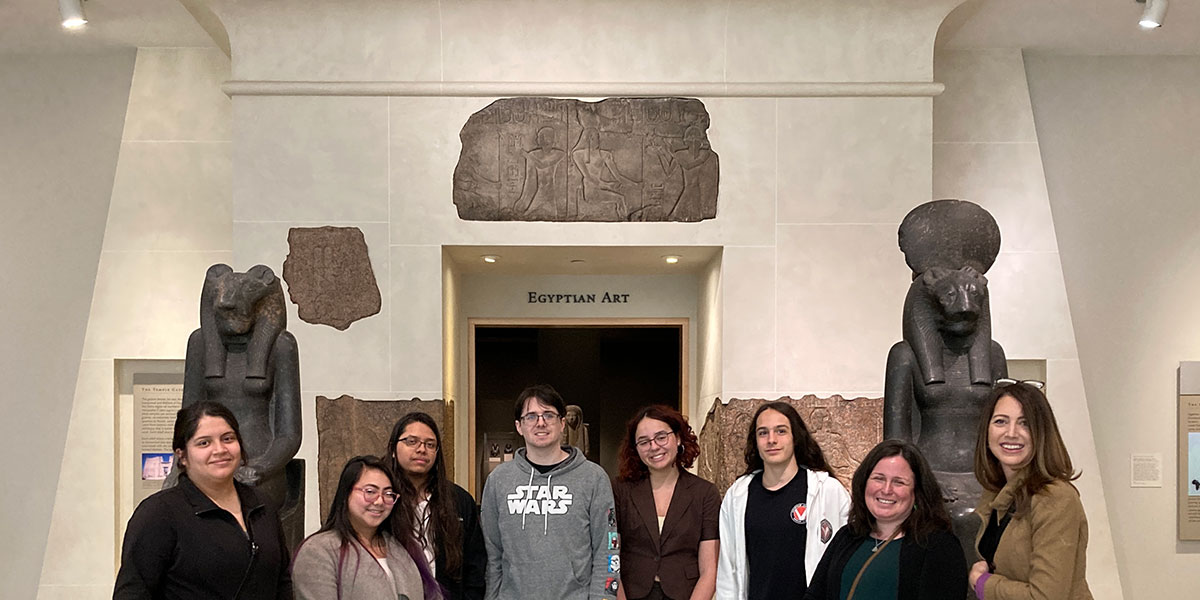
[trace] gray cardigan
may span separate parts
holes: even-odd
[[[393,589],[384,571],[373,556],[356,539],[349,544],[342,566],[340,592],[337,583],[337,573],[341,542],[339,534],[333,530],[312,535],[301,544],[292,565],[295,600],[331,600],[339,597],[343,600],[393,600],[397,599],[424,600],[422,581],[417,566],[406,550],[393,538],[388,535],[387,562],[399,596],[393,595]]]

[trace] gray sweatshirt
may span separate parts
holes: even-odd
[[[540,474],[527,460],[524,448],[518,449],[514,459],[497,467],[487,478],[481,504],[481,521],[488,553],[486,600],[584,600],[613,599],[619,577],[619,549],[616,531],[613,494],[608,477],[601,467],[589,461],[575,447],[563,446],[569,458],[548,473]]]

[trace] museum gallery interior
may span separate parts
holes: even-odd
[[[1200,468],[1200,2],[1160,0],[286,0],[11,0],[0,7],[0,179],[3,185],[3,414],[5,549],[0,566],[5,598],[111,598],[125,525],[136,504],[171,479],[170,426],[185,394],[235,393],[272,399],[254,423],[267,439],[299,444],[261,483],[283,509],[289,538],[317,530],[345,459],[382,450],[398,416],[425,411],[441,425],[450,476],[478,498],[487,475],[521,446],[510,408],[523,386],[548,381],[575,407],[566,440],[614,475],[625,422],[638,408],[658,402],[680,409],[701,438],[697,472],[724,491],[743,468],[740,445],[755,406],[781,399],[797,407],[843,482],[884,433],[915,438],[947,426],[924,408],[931,385],[987,390],[999,376],[1042,381],[1074,463],[1089,529],[1087,580],[1096,599],[1188,598],[1200,583]],[[237,305],[251,321],[233,342],[216,308]],[[947,454],[930,457],[938,473],[970,473]],[[226,361],[230,342],[245,346],[245,361]],[[214,377],[238,382],[214,392]]]

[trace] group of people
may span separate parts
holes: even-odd
[[[701,452],[696,435],[679,411],[659,404],[643,408],[628,422],[619,457],[619,474],[612,480],[577,448],[561,444],[567,405],[550,385],[527,387],[514,404],[515,425],[526,445],[489,475],[478,508],[469,493],[447,480],[437,425],[426,415],[413,412],[396,423],[383,458],[355,457],[343,469],[331,508],[320,530],[302,542],[291,561],[275,513],[233,477],[243,458],[236,420],[222,405],[204,402],[180,410],[172,442],[182,471],[178,486],[155,494],[137,507],[127,530],[114,598],[489,599],[650,599],[961,600],[969,594],[983,600],[1040,598],[1091,599],[1085,576],[1087,525],[1079,494],[1071,483],[1077,476],[1039,383],[1004,380],[996,385],[980,417],[973,469],[984,491],[976,512],[981,521],[971,564],[953,532],[938,480],[915,444],[887,439],[870,450],[854,473],[849,493],[835,476],[799,413],[787,402],[765,403],[754,413],[745,440],[745,471],[721,498],[715,485],[688,472]]]

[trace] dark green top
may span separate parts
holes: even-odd
[[[854,600],[895,600],[898,595],[899,562],[901,547],[901,539],[896,539],[879,550],[879,554],[864,571],[854,595]],[[850,557],[842,572],[840,599],[846,600],[855,578],[863,565],[873,553],[876,543],[874,538],[868,537]]]

